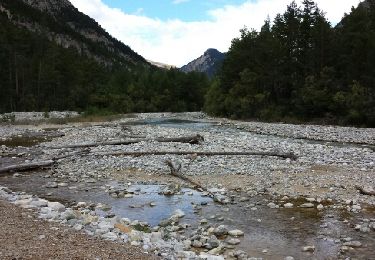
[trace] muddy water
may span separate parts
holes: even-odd
[[[282,259],[287,256],[293,256],[297,259],[337,259],[340,246],[335,240],[345,237],[351,237],[355,240],[359,240],[366,246],[362,249],[358,249],[351,253],[359,259],[375,259],[371,248],[375,248],[375,238],[370,235],[357,233],[342,221],[346,219],[355,224],[354,218],[368,217],[368,215],[353,216],[344,212],[329,210],[322,212],[312,209],[271,209],[265,206],[264,197],[256,197],[247,202],[240,202],[224,206],[212,202],[211,198],[203,197],[201,193],[184,188],[181,195],[168,196],[160,195],[159,191],[164,187],[157,185],[131,185],[129,189],[135,191],[134,198],[114,198],[104,191],[104,187],[117,185],[112,181],[92,184],[84,183],[70,183],[68,187],[62,187],[55,189],[47,189],[43,186],[52,179],[44,177],[47,172],[36,172],[32,173],[25,173],[20,177],[14,177],[10,175],[4,175],[0,177],[0,183],[16,191],[23,191],[52,200],[57,200],[69,205],[79,201],[98,203],[105,203],[113,208],[108,212],[100,212],[104,214],[114,213],[119,216],[148,222],[152,226],[156,225],[162,220],[171,216],[176,209],[182,209],[186,215],[181,222],[193,225],[187,232],[190,232],[199,225],[199,220],[206,218],[210,225],[226,224],[231,228],[244,230],[245,234],[238,248],[246,252],[251,256],[266,259]],[[316,250],[314,254],[301,252],[301,248],[307,245],[316,245]],[[194,211],[193,204],[199,205],[208,203],[198,211]],[[251,210],[252,204],[262,204],[255,206],[258,210]],[[151,207],[150,202],[154,202],[157,206]],[[261,252],[267,249],[267,253]]]

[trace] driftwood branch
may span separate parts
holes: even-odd
[[[207,189],[200,184],[187,177],[182,175],[181,172],[181,164],[180,164],[176,167],[170,159],[169,159],[165,161],[166,165],[170,168],[171,174],[171,175],[180,179],[193,185],[194,189],[196,189],[200,191],[204,191],[207,192],[210,197],[214,199],[214,201],[220,203],[220,204],[224,204],[222,201],[215,199],[215,195]]]
[[[356,185],[358,186],[355,186],[357,190],[359,190],[360,193],[364,195],[375,196],[375,190],[371,187],[363,187]]]
[[[249,152],[213,152],[181,151],[145,151],[143,152],[118,152],[101,154],[99,155],[116,156],[135,156],[135,157],[151,155],[174,155],[209,156],[260,156],[279,157],[285,159],[290,159],[295,160],[299,157],[291,153],[266,152],[255,152],[257,151]]]
[[[62,146],[50,147],[48,148],[54,149],[81,148],[85,148],[101,146],[118,145],[128,145],[146,141],[168,142],[190,143],[191,144],[200,144],[205,140],[202,136],[198,134],[199,135],[183,137],[171,138],[162,138],[162,137],[154,139],[141,138],[137,139],[122,140],[118,140],[102,142],[94,142],[78,144],[68,145]]]
[[[51,166],[54,164],[54,160],[47,160],[49,161],[44,161],[28,163],[19,164],[15,165],[11,165],[3,167],[0,168],[0,173],[10,172],[15,171],[25,171],[42,168]]]
[[[156,138],[155,141],[160,142],[177,142],[181,143],[198,144],[202,144],[200,143],[204,142],[204,137],[198,134],[194,136],[183,137],[173,138]]]

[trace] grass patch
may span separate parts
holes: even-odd
[[[142,226],[144,225],[136,224],[138,225],[134,225],[133,228],[135,230],[140,231],[146,233],[151,233],[151,229],[147,226]]]

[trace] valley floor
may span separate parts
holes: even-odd
[[[42,115],[23,114],[14,115],[15,124],[0,124],[0,167],[55,159],[54,167],[27,173],[13,172],[0,176],[0,195],[18,206],[35,209],[39,218],[61,222],[63,227],[26,217],[29,211],[1,202],[1,215],[8,219],[0,238],[2,245],[0,257],[29,257],[27,248],[14,242],[22,238],[25,244],[36,242],[41,249],[30,247],[31,257],[38,258],[37,253],[56,245],[52,258],[59,258],[66,245],[53,242],[54,237],[73,245],[67,252],[67,257],[102,256],[112,252],[111,259],[117,259],[125,251],[136,256],[127,259],[147,257],[140,251],[147,251],[152,255],[159,255],[166,259],[186,258],[213,259],[246,259],[250,257],[269,259],[374,259],[375,197],[362,191],[375,192],[375,129],[367,129],[326,126],[276,124],[236,121],[209,117],[202,113],[169,113],[128,115],[111,122],[79,122],[57,125],[47,124],[44,120],[30,124],[33,118],[42,119]],[[181,174],[208,190],[198,190],[190,183],[171,175],[165,160],[171,161]],[[205,139],[198,144],[160,141],[168,138],[190,137],[198,134]],[[124,243],[123,247],[69,231],[67,226],[90,235]],[[252,152],[295,156],[290,158],[262,155],[225,155],[226,152]],[[29,125],[17,125],[17,117]],[[92,250],[88,248],[97,243],[102,246]],[[47,201],[60,201],[60,206]],[[225,153],[212,156],[208,153]],[[12,193],[1,186],[9,187]]]

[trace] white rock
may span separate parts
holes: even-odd
[[[118,239],[118,237],[115,233],[111,232],[109,232],[104,234],[103,233],[102,237],[107,240],[114,241]]]
[[[64,212],[66,210],[64,205],[58,202],[48,202],[48,208],[49,208],[54,211],[60,212]]]
[[[283,205],[285,209],[286,208],[292,208],[295,206],[291,203],[287,203]]]
[[[229,245],[237,245],[241,243],[241,240],[234,238],[229,239],[227,242]]]
[[[314,204],[312,203],[305,203],[299,206],[302,208],[314,208]]]
[[[240,236],[242,236],[244,235],[244,232],[240,230],[232,230],[227,233],[231,236],[237,237]]]
[[[302,251],[305,252],[314,252],[315,250],[315,246],[306,246],[302,248]]]
[[[177,209],[174,213],[173,215],[179,217],[177,218],[182,218],[186,215],[185,214],[181,209]]]

